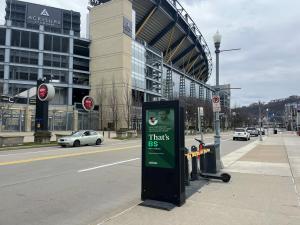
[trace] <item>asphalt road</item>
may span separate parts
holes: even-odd
[[[140,202],[141,158],[140,139],[132,141],[121,141],[107,142],[100,146],[73,148],[50,147],[41,149],[30,149],[14,151],[0,151],[0,225],[79,225],[96,224]],[[257,139],[253,137],[250,141],[232,141],[232,134],[222,134],[222,156],[244,146]],[[186,137],[186,147],[196,143],[192,137]],[[205,142],[213,142],[213,136],[205,136]]]

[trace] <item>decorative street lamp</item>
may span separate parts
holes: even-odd
[[[215,135],[214,140],[215,142],[216,160],[217,171],[221,171],[219,170],[222,169],[222,165],[220,153],[220,117],[219,112],[216,112],[215,115]],[[222,37],[219,33],[218,30],[215,35],[213,37],[215,47],[216,59],[216,86],[215,95],[219,97],[220,86],[219,85],[219,62],[220,46]]]

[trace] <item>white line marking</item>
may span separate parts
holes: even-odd
[[[107,164],[99,166],[86,169],[79,170],[78,173],[87,172],[89,171],[98,169],[112,166],[120,164],[122,164],[133,161],[140,160],[140,158],[133,158],[135,159],[124,160],[126,161],[121,161],[109,164]]]

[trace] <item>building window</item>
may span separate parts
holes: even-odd
[[[4,65],[0,65],[0,79],[4,79]],[[2,93],[1,91],[0,93]]]
[[[0,49],[0,62],[4,62],[5,56],[5,49],[1,48]]]
[[[31,33],[30,44],[30,48],[35,49],[39,49],[39,34],[37,33]]]
[[[38,69],[34,68],[26,67],[14,66],[10,66],[10,79],[13,80],[21,80],[32,81],[36,81],[38,77]]]
[[[67,53],[69,52],[69,38],[62,37],[50,35],[45,35],[44,44],[44,50],[51,51]]]
[[[12,30],[11,43],[12,46],[18,47],[20,46],[20,42],[21,38],[20,39],[21,33],[21,32],[17,30]]]
[[[29,48],[29,32],[27,31],[21,31],[21,47],[28,48]]]
[[[45,35],[44,38],[44,50],[51,51],[52,51],[52,36],[50,35]]]
[[[6,35],[6,29],[0,29],[0,45],[5,45]]]
[[[78,58],[74,57],[73,65],[73,69],[76,70],[89,71],[89,60],[87,59]]]
[[[44,56],[44,66],[53,67],[68,68],[69,62],[68,64],[69,58],[68,56],[57,55],[55,54],[49,54],[45,53]]]
[[[89,57],[89,42],[81,40],[75,39],[74,42],[74,54],[77,55],[88,57]]]
[[[33,52],[17,50],[11,50],[11,63],[26,64],[34,65],[38,65],[38,54],[37,52]]]
[[[38,49],[39,42],[38,33],[25,31],[12,30],[11,45],[15,47],[20,47],[27,48]]]
[[[44,77],[48,78],[46,79],[53,81],[51,82],[68,83],[68,71],[54,70],[44,69],[43,73]]]
[[[88,86],[89,84],[89,75],[87,74],[74,72],[73,75],[73,84],[80,85]]]

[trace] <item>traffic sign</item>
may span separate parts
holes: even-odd
[[[85,96],[82,101],[82,105],[84,109],[84,110],[88,111],[92,111],[93,110],[95,105],[94,102],[93,98],[89,96]]]
[[[213,96],[212,99],[213,108],[213,112],[220,112],[221,110],[220,97],[218,96]]]

